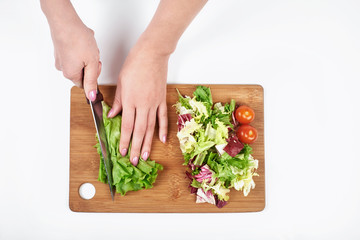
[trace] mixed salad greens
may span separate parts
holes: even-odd
[[[124,196],[129,191],[134,191],[152,188],[158,174],[158,170],[162,170],[163,166],[150,159],[143,161],[141,157],[136,167],[130,163],[130,153],[131,145],[129,148],[128,155],[124,157],[120,154],[119,149],[121,122],[122,119],[120,115],[113,118],[106,118],[110,108],[105,102],[102,102],[103,108],[103,118],[105,129],[108,145],[108,151],[112,164],[112,168],[113,184],[117,192]],[[107,183],[107,176],[102,156],[99,141],[95,146],[100,157],[100,163],[98,180],[103,183]]]
[[[229,103],[222,104],[220,102],[213,104],[210,88],[202,86],[198,86],[192,97],[184,96],[178,91],[179,101],[174,105],[178,114],[178,131],[177,135],[185,161],[184,165],[187,165],[189,169],[186,173],[190,180],[190,192],[196,194],[196,203],[202,203],[207,202],[215,205],[220,208],[226,205],[229,199],[229,193],[231,188],[243,192],[244,196],[248,195],[251,189],[256,186],[252,176],[257,176],[258,161],[252,157],[252,149],[248,144],[239,142],[236,132],[236,128],[239,124],[234,114],[236,106],[234,99]]]

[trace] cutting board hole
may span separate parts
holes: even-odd
[[[80,197],[86,200],[90,200],[91,199],[95,196],[96,190],[93,184],[89,183],[84,183],[80,186],[79,191],[79,193]]]

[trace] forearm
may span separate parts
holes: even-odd
[[[40,0],[41,8],[45,15],[48,21],[51,31],[63,32],[72,28],[69,27],[78,24],[84,25],[77,14],[73,6],[69,0]]]
[[[40,0],[42,10],[47,18],[50,28],[54,46],[55,67],[59,70],[63,72],[64,77],[72,81],[77,87],[83,87],[87,97],[89,100],[93,101],[96,97],[97,80],[101,70],[101,63],[99,60],[99,50],[97,46],[93,31],[85,26],[77,14],[74,8],[69,0]]]
[[[145,46],[156,51],[161,54],[171,54],[175,49],[178,41],[183,33],[195,17],[203,7],[206,4],[207,0],[161,0],[157,10],[152,20],[142,35],[139,40]]]

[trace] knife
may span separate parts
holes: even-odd
[[[88,102],[90,105],[96,129],[99,142],[101,148],[101,152],[107,176],[107,180],[110,188],[111,197],[114,202],[114,195],[112,173],[112,165],[109,154],[108,153],[108,144],[104,125],[103,120],[103,108],[102,106],[103,96],[99,90],[98,88],[96,98],[93,102],[88,100]]]

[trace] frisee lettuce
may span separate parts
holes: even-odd
[[[187,165],[191,171],[187,175],[191,180],[191,185],[192,192],[197,194],[197,203],[206,202],[216,205],[218,207],[223,207],[229,199],[230,188],[243,192],[244,196],[248,195],[251,189],[256,186],[252,176],[257,176],[258,161],[252,157],[252,148],[247,144],[236,148],[228,143],[229,139],[237,138],[234,132],[233,112],[235,111],[236,104],[235,100],[230,100],[232,102],[223,104],[219,102],[213,105],[212,95],[209,87],[199,86],[196,89],[192,98],[188,96],[182,96],[178,89],[179,101],[174,105],[179,115],[179,130],[177,134],[185,161],[184,165]],[[227,150],[232,156],[228,155]]]

